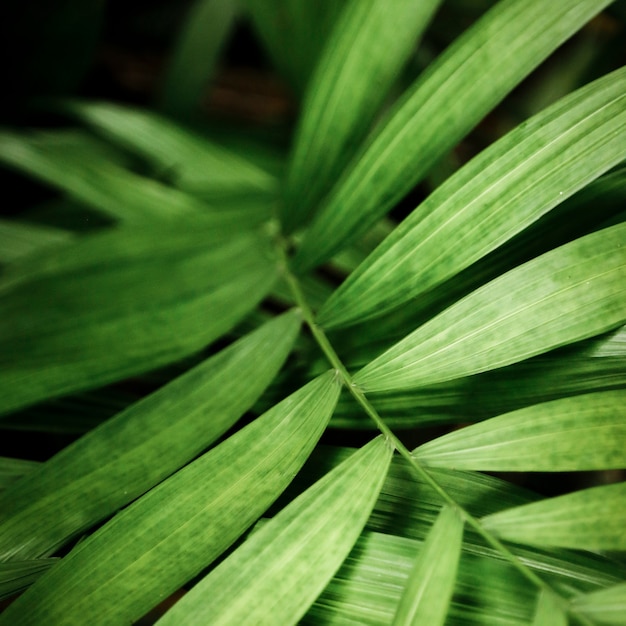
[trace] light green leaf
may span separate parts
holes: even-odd
[[[199,350],[231,328],[265,296],[275,279],[276,269],[269,238],[257,233],[224,238],[224,231],[200,221],[176,226],[151,225],[140,230],[122,229],[82,238],[75,243],[36,258],[29,263],[13,264],[0,288],[0,412],[7,412],[43,399],[95,387],[161,366]]]
[[[287,179],[283,222],[288,229],[303,223],[317,203],[338,177],[369,129],[373,118],[413,49],[417,47],[418,41],[440,0],[396,0],[392,6],[385,0],[349,0],[346,4],[326,44],[313,76],[308,86]]]
[[[0,459],[0,490],[5,490],[14,482],[26,476],[30,473],[36,470],[39,466],[39,462],[22,459],[5,457],[3,455]]]
[[[599,624],[606,624],[616,626],[621,626],[626,624],[626,583],[622,583],[614,586],[587,594],[575,597],[571,602],[571,607],[574,612],[579,613]]]
[[[535,613],[532,624],[532,626],[568,626],[567,616],[558,598],[553,594],[542,591],[538,598]]]
[[[58,559],[37,559],[22,561],[0,562],[0,601],[22,591],[31,585],[53,565],[58,562]]]
[[[161,173],[182,190],[205,195],[212,194],[240,193],[247,190],[262,191],[272,191],[276,185],[275,179],[252,163],[229,150],[203,137],[200,131],[188,129],[150,111],[106,102],[70,102],[65,107],[108,139],[147,160],[155,169],[156,173]]]
[[[582,490],[573,493],[507,510],[482,518],[484,527],[498,536],[511,541],[541,546],[558,546],[589,550],[626,550],[626,526],[624,522],[624,512],[626,508],[626,482]]]
[[[573,342],[605,332],[623,323],[626,318],[626,224],[621,224],[589,235],[547,253],[509,272],[472,293],[413,332],[357,373],[354,380],[368,392],[410,388],[452,379],[504,366]]]
[[[444,624],[455,585],[458,563],[461,551],[463,532],[463,522],[457,512],[447,507],[444,507],[428,535],[409,577],[393,621],[394,626],[427,624],[431,626],[440,626]]]
[[[371,227],[375,221],[384,215],[468,132],[517,84],[538,64],[585,23],[609,4],[611,0],[577,0],[547,3],[543,0],[502,0],[451,45],[417,80],[397,105],[379,131],[330,195],[309,231],[295,260],[295,265],[300,271],[318,264]]]
[[[177,38],[163,82],[159,99],[159,106],[166,113],[183,119],[191,116],[198,108],[203,90],[212,74],[218,57],[231,30],[236,13],[235,0],[196,0],[187,14],[185,22]]]
[[[296,624],[339,567],[357,539],[372,509],[385,477],[392,455],[392,449],[380,436],[350,457],[305,492],[254,534],[228,558],[199,583],[158,622],[159,626],[188,623],[232,624],[281,625]]]
[[[146,491],[192,459],[225,432],[252,405],[275,376],[293,345],[300,323],[298,315],[292,312],[276,319],[217,354],[103,424],[69,446],[0,496],[0,559],[29,558],[51,554],[70,538],[114,512]]]
[[[332,296],[320,313],[319,322],[326,327],[340,326],[365,320],[397,307],[437,286],[469,266],[528,226],[554,207],[626,157],[626,69],[622,69],[584,87],[513,131],[486,150],[442,185],[399,226]]]
[[[312,450],[327,424],[339,393],[339,387],[334,372],[328,372],[292,395],[218,446],[171,477],[117,515],[67,556],[0,615],[0,624],[14,626],[35,625],[44,622],[49,625],[116,624],[132,622],[197,574],[233,543],[266,509],[291,481]]]
[[[626,391],[620,390],[578,396],[540,404],[504,415],[455,431],[424,444],[414,451],[414,456],[422,463],[433,466],[489,471],[562,471],[615,469],[626,468]]]
[[[71,232],[51,227],[10,220],[0,219],[0,263],[8,263],[20,259],[49,247],[59,246],[69,242],[74,238]]]

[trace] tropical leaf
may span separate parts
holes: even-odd
[[[235,624],[296,624],[341,564],[357,539],[377,498],[391,460],[392,450],[385,440],[379,437],[346,460],[305,492],[259,530],[205,578],[159,621],[159,625],[187,623]]]
[[[3,355],[0,368],[1,412],[7,412],[43,399],[95,387],[155,368],[199,350],[231,328],[267,294],[274,280],[276,271],[269,240],[255,233],[223,239],[223,232],[198,220],[194,228],[153,225],[139,231],[120,229],[84,238],[59,250],[12,267],[0,289],[0,344]]]
[[[396,2],[392,11],[384,0],[349,0],[336,23],[323,51],[307,90],[286,182],[285,205],[282,222],[287,229],[301,224],[338,176],[367,132],[375,115],[441,0],[427,0],[419,2],[400,0]]]
[[[560,202],[626,157],[626,68],[591,83],[519,127],[491,146],[445,183],[408,217],[350,277],[331,298],[319,314],[319,322],[326,327],[340,326],[360,321],[394,308],[433,288],[470,265],[526,227]]]
[[[329,372],[293,394],[255,421],[168,479],[119,514],[88,538],[14,602],[0,616],[0,624],[16,626],[45,622],[49,624],[120,623],[133,621],[198,573],[232,544],[264,511],[288,484],[312,450],[327,424],[339,392],[334,372]]]
[[[409,388],[442,381],[501,367],[573,342],[605,332],[623,323],[626,318],[626,296],[624,274],[626,263],[626,224],[621,224],[586,236],[550,252],[511,271],[474,292],[416,330],[356,374],[354,380],[369,392]]]
[[[124,506],[192,459],[225,432],[258,398],[280,368],[292,346],[299,326],[298,314],[287,313],[257,330],[101,425],[45,463],[0,496],[0,559],[30,558],[49,555],[70,538]]]
[[[59,560],[58,559],[37,559],[22,561],[0,562],[0,600],[7,598],[27,588],[53,565]]]
[[[503,0],[497,4],[451,45],[417,80],[395,107],[384,124],[330,195],[306,236],[294,262],[299,271],[309,268],[325,260],[351,240],[364,232],[379,218],[386,214],[428,171],[453,146],[520,81],[553,50],[608,4],[610,0],[578,0],[574,2],[546,4],[540,0]]]
[[[14,482],[34,471],[38,468],[39,462],[16,458],[0,457],[0,490],[5,490]]]
[[[575,597],[571,602],[572,610],[581,614],[599,624],[621,625],[626,624],[626,583],[622,583],[611,587]]]
[[[463,530],[463,523],[457,512],[445,506],[425,541],[414,568],[410,574],[393,621],[393,625],[425,624],[439,626],[444,624],[448,607],[455,586],[458,562],[461,550]]]
[[[420,462],[428,465],[464,469],[494,471],[560,471],[614,469],[626,468],[626,410],[626,390],[578,396],[532,406],[444,435],[417,448],[413,454]]]
[[[568,626],[567,616],[562,607],[562,603],[558,601],[559,599],[552,594],[544,591],[539,596],[535,613],[532,624],[532,626]]]
[[[483,518],[482,523],[486,529],[507,540],[534,545],[547,546],[559,546],[590,550],[626,550],[626,527],[624,523],[624,512],[626,505],[626,482],[614,484],[590,488],[554,498],[503,511]]]
[[[9,263],[38,252],[46,248],[62,245],[72,240],[72,233],[63,230],[34,224],[1,219],[0,224],[0,264]]]

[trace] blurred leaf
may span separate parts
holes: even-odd
[[[624,274],[626,262],[626,224],[621,224],[584,237],[554,250],[509,272],[474,292],[419,328],[357,373],[353,380],[369,392],[409,388],[451,379],[507,365],[561,346],[602,333],[624,323],[626,316],[626,296]]]
[[[145,159],[154,167],[156,172],[166,176],[174,185],[187,192],[199,194],[223,194],[236,192],[239,196],[243,191],[272,191],[276,185],[275,179],[254,164],[229,150],[205,138],[199,133],[146,110],[104,102],[73,102],[66,103],[65,108],[93,127],[95,131],[101,133],[108,139]],[[207,0],[203,3],[207,5],[217,0]]]
[[[560,471],[618,469],[626,467],[626,391],[620,390],[578,396],[540,404],[504,415],[455,431],[426,443],[415,450],[413,455],[422,463],[433,466],[489,471]]]
[[[409,576],[393,621],[394,626],[414,624],[427,624],[431,626],[440,626],[444,624],[455,585],[458,563],[461,550],[463,531],[463,522],[457,512],[445,506],[439,515],[418,555],[415,565]]]
[[[255,27],[274,64],[298,94],[303,92],[316,65],[322,49],[347,0],[317,0],[313,2],[298,0],[244,0],[244,4],[249,12]]]
[[[436,162],[453,147],[517,84],[538,64],[585,23],[609,4],[611,0],[577,0],[547,4],[542,0],[501,0],[447,49],[417,80],[395,107],[361,155],[354,159],[352,166],[330,195],[306,236],[295,260],[298,270],[309,268],[325,260],[346,244],[370,228],[375,221],[384,215],[422,179]]]
[[[312,450],[327,424],[339,392],[334,372],[328,372],[292,395],[218,446],[169,478],[116,516],[87,539],[0,615],[0,624],[15,626],[42,624],[67,626],[89,623],[128,623],[135,620],[201,571],[233,543],[265,510],[290,482]]]
[[[161,366],[199,350],[234,326],[258,303],[271,288],[276,272],[269,240],[256,233],[224,238],[224,232],[198,220],[184,225],[167,227],[155,224],[140,230],[122,229],[82,238],[75,243],[20,264],[13,264],[0,285],[0,375],[0,412],[7,412],[51,397],[96,387]]]
[[[567,626],[568,622],[567,617],[561,605],[553,594],[542,591],[538,599],[532,626]]]
[[[0,219],[0,263],[8,263],[50,247],[62,245],[71,241],[73,237],[72,233],[55,228],[22,222]]]
[[[7,598],[26,589],[31,585],[45,572],[59,560],[57,559],[37,559],[21,561],[4,562],[0,562],[0,600]]]
[[[626,482],[590,488],[565,495],[507,510],[485,517],[482,521],[485,528],[500,537],[515,542],[541,546],[560,546],[586,550],[626,550],[626,525],[624,525],[624,512],[626,508]]]
[[[327,41],[314,74],[308,86],[286,183],[286,194],[283,221],[287,229],[302,224],[339,175],[366,134],[376,114],[410,54],[416,48],[421,35],[441,0],[396,0],[391,8],[386,0],[348,0]]]
[[[16,458],[11,458],[2,456],[0,459],[0,490],[5,490],[13,483],[33,472],[39,467],[39,462]]]
[[[159,106],[164,112],[183,119],[191,116],[197,108],[204,88],[214,71],[218,56],[232,27],[236,12],[235,0],[196,0],[192,5],[181,31],[178,35],[160,93]]]
[[[281,625],[296,624],[339,567],[357,539],[380,491],[392,456],[392,449],[382,437],[378,437],[344,462],[306,491],[248,539],[231,555],[198,584],[159,621],[159,625],[187,623]]]
[[[69,446],[0,496],[0,558],[26,558],[49,555],[73,536],[104,518],[143,493],[192,459],[231,427],[242,414],[251,407],[279,370],[294,342],[300,323],[297,313],[289,313],[276,319],[207,360],[100,426]]]
[[[571,602],[572,610],[583,615],[595,623],[602,624],[607,624],[615,626],[626,624],[626,583],[622,583],[614,586],[587,594],[575,597]]]
[[[360,321],[392,309],[429,290],[461,271],[512,237],[576,191],[626,157],[626,69],[604,77],[578,91],[508,134],[459,171],[416,209],[348,279],[326,304],[319,316],[320,323],[326,327],[340,326]]]

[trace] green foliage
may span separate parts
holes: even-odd
[[[186,624],[625,624],[626,485],[616,473],[626,468],[626,113],[626,68],[594,73],[580,86],[573,70],[557,85],[558,99],[526,121],[506,102],[508,132],[493,133],[487,147],[466,163],[449,152],[550,54],[611,2],[502,0],[484,11],[485,3],[263,0],[198,0],[182,29],[160,95],[160,113],[119,104],[68,99],[53,106],[76,127],[48,131],[10,128],[0,130],[0,162],[57,190],[61,209],[103,218],[76,233],[35,211],[0,223],[0,429],[81,434],[46,462],[0,457],[0,598],[17,597],[0,614],[0,625],[132,624],[181,588],[185,594],[157,623]],[[272,159],[275,146],[189,125],[235,20],[245,15],[302,103],[290,150]],[[597,472],[575,487],[545,498],[484,472]],[[438,56],[429,30],[446,39],[446,16],[466,11],[478,18]],[[336,435],[349,442],[352,428],[368,432],[369,441],[356,450],[336,445]],[[400,202],[423,180],[426,198],[408,211]],[[453,424],[453,430],[424,442],[422,425]],[[554,92],[548,83],[519,108],[531,110]]]

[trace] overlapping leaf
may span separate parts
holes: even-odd
[[[0,223],[0,263],[8,263],[50,247],[62,245],[72,240],[72,233],[55,228],[2,219]]]
[[[512,88],[553,50],[611,1],[577,0],[573,2],[547,4],[541,0],[502,0],[480,19],[462,36],[421,76],[398,104],[388,120],[331,194],[307,235],[295,260],[298,270],[308,268],[325,260],[351,240],[364,232],[410,190],[427,172],[432,165],[450,149]]]
[[[331,298],[320,313],[319,322],[327,327],[340,326],[360,321],[394,308],[431,289],[467,267],[526,227],[576,191],[626,157],[626,70],[619,70],[581,89],[510,133],[460,170],[414,211],[350,277]]]
[[[290,504],[251,537],[203,580],[157,623],[161,625],[187,623],[238,624],[296,624],[339,567],[357,539],[372,509],[385,477],[393,452],[385,440],[379,437],[346,460]]]
[[[192,459],[227,430],[257,399],[279,369],[292,346],[299,326],[298,314],[288,313],[265,325],[103,424],[60,452],[0,496],[0,559],[30,558],[50,554],[71,537],[116,511]]]
[[[369,391],[381,391],[416,387],[501,367],[573,342],[599,334],[623,324],[626,318],[626,224],[620,224],[589,235],[554,250],[509,272],[466,297],[416,330],[356,374],[355,381]]]
[[[28,588],[32,584],[45,572],[59,560],[55,558],[51,559],[35,559],[22,561],[0,562],[0,601]]]
[[[32,472],[39,466],[39,462],[16,458],[4,457],[0,457],[0,491],[7,489],[11,484]]]
[[[626,468],[626,390],[588,394],[541,404],[500,416],[448,434],[422,445],[413,452],[417,459],[426,465],[486,471],[560,471],[614,469]]]
[[[195,575],[232,544],[265,510],[285,488],[307,458],[326,426],[339,392],[334,372],[328,372],[293,394],[242,430],[171,477],[117,515],[41,578],[0,616],[0,624],[15,626],[45,622],[51,626],[93,623],[127,623],[135,620]]]
[[[503,511],[483,518],[482,523],[488,530],[505,539],[516,542],[540,546],[557,546],[591,550],[626,550],[626,525],[624,525],[624,510],[626,510],[626,482],[596,487]]]
[[[239,236],[233,233],[225,240],[223,231],[201,221],[173,227],[156,224],[138,231],[121,229],[85,238],[28,262],[12,266],[0,288],[0,412],[7,412],[43,399],[98,386],[155,368],[199,350],[235,325],[270,289],[276,274],[269,238],[254,232]]]
[[[283,222],[288,229],[301,224],[338,177],[369,128],[373,118],[418,40],[440,0],[400,0],[395,2],[392,11],[385,0],[348,0],[344,9],[331,34],[308,87],[287,178]]]
[[[563,609],[562,604],[554,594],[544,591],[539,594],[539,596],[532,624],[532,626],[568,626],[567,616]]]
[[[571,603],[572,609],[599,624],[607,624],[615,626],[626,624],[626,583],[608,587],[608,588],[575,597]]]

